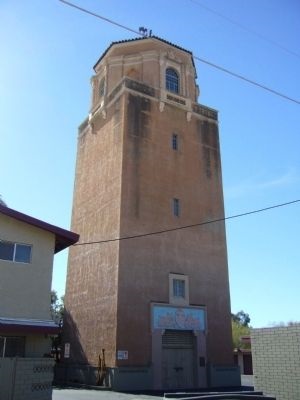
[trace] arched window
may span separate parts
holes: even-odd
[[[100,80],[99,87],[99,96],[102,97],[104,96],[105,92],[105,78],[103,78]]]
[[[166,88],[167,90],[175,93],[179,93],[179,76],[177,72],[172,68],[167,68],[166,71]]]

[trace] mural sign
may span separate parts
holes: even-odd
[[[199,308],[179,307],[172,307],[168,306],[154,305],[153,308],[153,329],[163,329],[186,330],[196,330],[201,331],[205,330],[205,311]]]

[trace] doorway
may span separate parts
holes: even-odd
[[[190,389],[195,387],[195,338],[192,331],[166,330],[162,337],[162,381],[164,389]]]

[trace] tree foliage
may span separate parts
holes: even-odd
[[[0,205],[7,207],[7,205],[3,199],[1,193],[0,195]]]
[[[239,311],[239,312],[235,314],[231,314],[232,326],[232,334],[233,344],[234,348],[241,349],[245,349],[251,347],[250,343],[248,342],[244,342],[242,339],[243,336],[249,336],[250,334],[250,325],[249,327],[250,319],[249,314],[248,314],[243,311]]]
[[[250,318],[248,313],[246,313],[242,310],[235,314],[231,314],[232,320],[243,326],[248,327],[250,322]]]
[[[51,317],[58,325],[62,325],[64,310],[64,296],[58,297],[57,293],[55,290],[51,290],[51,302],[50,307]]]
[[[273,322],[268,326],[273,327],[283,327],[294,326],[298,326],[300,325],[300,321],[290,321],[286,322],[280,321],[282,322]]]
[[[64,310],[64,296],[58,297],[57,293],[55,290],[51,290],[51,299],[50,308],[51,316],[55,323],[62,327]],[[55,336],[51,336],[52,348],[52,356],[53,354],[55,359],[58,363],[60,361],[61,343],[61,329],[59,333],[59,334]]]

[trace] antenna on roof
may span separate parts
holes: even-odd
[[[139,27],[139,32],[145,37],[152,36],[152,30],[149,31],[149,35],[148,33],[148,29],[144,27]]]

